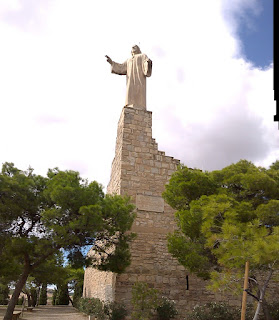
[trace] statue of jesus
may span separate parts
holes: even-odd
[[[132,57],[126,61],[122,64],[117,63],[113,61],[109,56],[106,56],[107,62],[111,64],[111,72],[117,74],[122,75],[126,75],[126,97],[125,106],[130,106],[141,109],[146,109],[146,77],[150,77],[152,72],[152,61],[144,54],[142,54],[140,48],[136,45],[132,47]]]

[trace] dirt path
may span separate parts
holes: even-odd
[[[23,316],[24,317],[20,317],[20,320],[88,320],[89,317],[79,312],[74,308],[70,306],[52,306],[46,305],[48,306],[41,306],[34,308],[32,312],[30,312],[24,311]],[[2,306],[0,309],[0,319],[4,319],[3,318],[5,311],[5,310]],[[16,310],[20,310],[17,307]]]

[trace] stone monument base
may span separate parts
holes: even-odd
[[[195,305],[201,305],[208,302],[225,301],[232,305],[239,305],[242,300],[232,296],[211,293],[206,288],[206,282],[191,274],[168,253],[167,244],[167,234],[175,230],[176,226],[173,209],[165,203],[161,195],[164,190],[165,185],[168,181],[180,162],[172,157],[166,156],[164,152],[159,151],[157,143],[152,137],[152,112],[130,107],[124,107],[119,120],[116,143],[115,156],[112,164],[111,177],[107,191],[112,194],[129,195],[136,206],[137,216],[132,227],[132,231],[137,233],[137,237],[131,244],[131,264],[122,275],[103,272],[88,267],[85,272],[84,291],[84,297],[95,297],[105,300],[121,302],[131,311],[132,286],[138,281],[142,281],[159,290],[162,296],[174,301],[179,312],[177,319],[184,319],[185,312],[192,310]],[[188,287],[187,285],[186,276],[188,276]]]

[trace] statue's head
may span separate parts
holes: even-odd
[[[139,54],[141,53],[141,51],[138,45],[135,45],[133,46],[131,51],[132,55]]]

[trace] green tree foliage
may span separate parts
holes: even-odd
[[[55,305],[68,305],[69,303],[69,299],[68,286],[67,284],[63,284],[58,287],[55,303]]]
[[[162,297],[159,305],[157,308],[157,314],[158,320],[169,320],[175,318],[175,317],[178,313],[176,308],[175,305],[174,301],[173,301],[166,299],[168,298]]]
[[[9,286],[6,284],[4,284],[0,283],[0,305],[7,305],[9,300]]]
[[[84,271],[83,267],[79,269],[72,269],[72,277],[71,275],[72,280],[70,281],[70,285],[71,285],[74,291],[73,298],[73,306],[76,307],[78,306],[79,299],[82,297],[83,293],[84,272]]]
[[[95,245],[95,255],[91,262],[101,269],[116,272],[123,272],[125,268],[130,262],[130,255],[128,242],[133,238],[133,234],[127,232],[130,228],[134,219],[133,205],[129,203],[129,199],[118,196],[104,195],[101,186],[95,181],[90,183],[80,177],[78,172],[70,171],[61,171],[57,169],[49,170],[47,177],[34,174],[32,169],[22,171],[14,167],[13,163],[5,163],[0,174],[0,237],[3,244],[0,251],[0,273],[11,280],[16,280],[15,290],[9,303],[4,320],[10,320],[16,302],[28,276],[36,270],[47,261],[54,259],[54,255],[62,248],[68,253],[68,257],[72,264],[81,265],[86,261],[81,248],[88,245]]]
[[[24,296],[20,296],[18,299],[16,304],[19,305],[23,305],[24,301],[25,301]]]
[[[88,315],[92,315],[96,317],[99,320],[105,320],[106,318],[106,316],[104,310],[104,304],[100,299],[96,298],[81,298],[79,304],[79,310]]]
[[[250,261],[250,289],[262,302],[269,281],[279,267],[279,162],[274,163],[269,169],[258,167],[247,161],[242,160],[221,170],[210,172],[203,172],[197,169],[191,169],[182,166],[171,178],[163,195],[164,199],[177,210],[176,215],[179,229],[168,237],[168,249],[184,267],[205,279],[211,279],[211,285],[212,289],[223,288],[236,292],[242,285],[243,270],[246,261]],[[256,314],[258,314],[261,303],[259,302]]]
[[[132,304],[133,306],[132,319],[137,320],[146,320],[151,319],[156,312],[156,310],[159,305],[158,290],[149,287],[147,283],[143,282],[138,282],[133,285],[132,290]]]
[[[31,306],[34,307],[35,307],[37,303],[38,293],[37,289],[33,287],[32,287],[30,291],[31,299]]]
[[[126,309],[124,304],[120,304],[115,302],[107,302],[104,306],[104,312],[107,316],[109,320],[125,320],[128,313]]]
[[[47,284],[45,283],[43,283],[42,286],[40,293],[39,300],[39,305],[46,305],[47,303]]]
[[[36,306],[37,298],[37,292],[38,288],[32,276],[29,276],[23,288],[22,287],[22,291],[27,297],[28,308],[29,307],[34,307]]]

